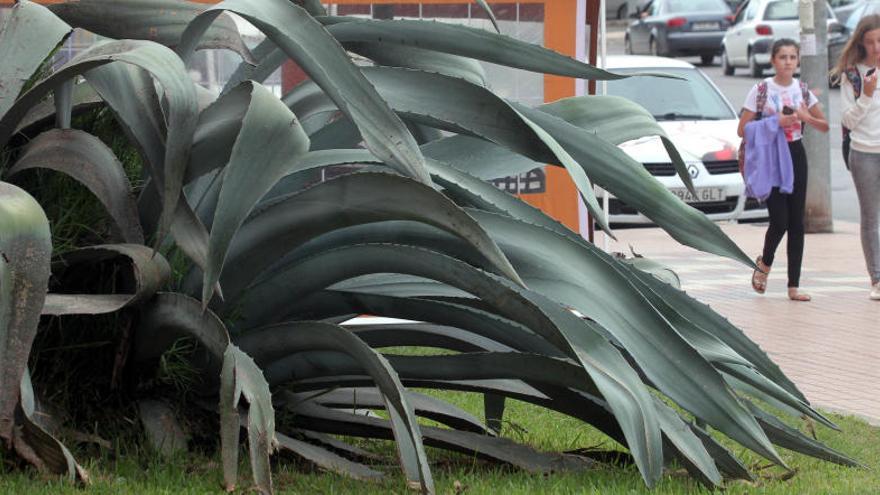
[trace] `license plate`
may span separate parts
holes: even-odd
[[[670,191],[686,203],[697,203],[721,201],[725,200],[724,189],[722,188],[696,188],[696,197],[686,189],[670,189]]]
[[[692,30],[697,31],[713,31],[720,30],[720,24],[717,22],[694,22],[692,25]]]

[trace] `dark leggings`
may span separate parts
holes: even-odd
[[[787,231],[788,287],[798,287],[800,277],[804,246],[804,224],[805,204],[807,185],[807,160],[803,145],[800,140],[788,143],[793,163],[794,181],[792,194],[781,193],[775,186],[766,202],[770,219],[769,227],[766,233],[762,257],[762,261],[768,266],[772,266],[776,250]]]

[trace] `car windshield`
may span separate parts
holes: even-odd
[[[607,94],[624,97],[644,107],[659,121],[686,120],[718,120],[737,119],[724,98],[697,69],[687,68],[623,68],[621,69],[612,69],[613,72],[625,74],[640,72],[660,72],[682,77],[686,80],[645,76],[633,77],[607,82]]]
[[[728,12],[729,8],[723,0],[668,0],[668,10],[673,13],[684,12]]]
[[[764,16],[764,20],[798,20],[798,3],[794,1],[778,1],[768,4]]]

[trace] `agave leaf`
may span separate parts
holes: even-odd
[[[450,76],[464,79],[476,85],[488,87],[489,83],[483,66],[478,62],[472,59],[435,51],[423,49],[414,46],[365,43],[349,43],[345,46],[351,51],[374,61],[377,65],[386,66],[408,68],[441,73]]]
[[[402,173],[428,185],[430,180],[424,169],[424,160],[415,141],[401,120],[390,110],[337,43],[307,11],[286,0],[226,0],[196,17],[183,34],[179,52],[184,60],[188,60],[195,44],[217,16],[226,10],[239,14],[260,29],[322,87],[359,128],[369,149]]]
[[[364,465],[350,461],[330,451],[317,446],[276,432],[279,449],[287,450],[321,468],[325,470],[360,480],[370,481],[382,479],[384,475]]]
[[[592,462],[576,456],[541,453],[527,446],[502,438],[488,436],[476,433],[422,426],[421,430],[426,444],[511,464],[532,473],[548,473],[566,470],[581,470],[591,468]],[[310,403],[299,403],[291,408],[307,424],[314,429],[351,435],[390,438],[391,434],[388,421],[327,408]]]
[[[197,96],[194,86],[181,61],[171,50],[153,42],[124,40],[97,44],[80,54],[60,69],[38,83],[26,93],[22,95],[0,120],[0,145],[5,144],[13,131],[29,109],[58,84],[88,70],[117,61],[138,66],[151,73],[164,89],[164,95],[168,102],[168,129],[163,170],[153,170],[154,177],[162,181],[163,200],[162,219],[159,232],[165,232],[173,217],[182,187],[182,180],[197,119]]]
[[[287,53],[283,52],[271,39],[267,38],[262,41],[252,50],[253,62],[243,61],[228,79],[221,92],[221,95],[226,93],[240,84],[245,81],[250,80],[261,83],[263,82],[288,59]]]
[[[478,219],[508,254],[527,280],[532,289],[580,312],[604,327],[633,357],[652,382],[675,402],[747,447],[779,464],[784,464],[754,419],[737,399],[719,374],[644,298],[621,271],[620,263],[588,243],[576,243],[551,231],[501,216],[472,210],[471,215]],[[549,252],[555,253],[551,259],[545,255]]]
[[[35,398],[29,372],[26,369],[20,385],[20,415],[18,419],[19,423],[14,431],[13,446],[18,454],[41,470],[63,475],[71,482],[80,481],[87,484],[89,480],[88,474],[76,461],[68,449],[42,426],[38,420],[43,413],[37,411]]]
[[[71,287],[66,287],[69,282],[78,289],[89,289],[79,287],[80,282],[87,274],[94,273],[99,265],[108,264],[113,267],[103,269],[114,272],[128,272],[126,278],[134,286],[122,288],[123,294],[48,294],[42,315],[100,314],[114,312],[123,308],[139,304],[151,298],[170,278],[170,268],[164,257],[145,246],[137,244],[117,244],[92,246],[75,250],[64,254],[53,265],[54,276],[59,279],[62,288],[70,292]]]
[[[497,22],[497,20],[491,8],[485,0],[475,0],[478,5],[484,10],[489,17],[496,32],[500,34],[501,32]]]
[[[84,72],[89,86],[105,101],[123,130],[137,149],[153,174],[157,175],[160,182],[163,169],[163,162],[166,156],[165,136],[167,132],[166,123],[155,86],[149,72],[137,66],[126,64],[109,64]]]
[[[193,139],[193,147],[184,182],[191,183],[196,179],[226,165],[229,161],[237,137],[241,131],[243,123],[252,102],[252,96],[255,86],[250,83],[242,83],[225,93],[202,112],[199,116],[199,121]]]
[[[796,416],[807,416],[830,428],[840,430],[837,426],[823,415],[805,403],[796,398],[757,371],[750,365],[746,366],[729,363],[720,363],[715,366],[727,376],[733,377],[748,386],[746,393],[752,393],[757,390],[762,394],[760,398],[769,397],[775,402],[783,404],[788,409],[794,411]],[[732,387],[742,390],[734,380],[728,380]]]
[[[443,162],[428,158],[426,162],[433,181],[446,189],[445,194],[456,200],[465,199],[470,205],[490,212],[504,214],[532,224],[539,225],[581,242],[581,237],[540,210],[484,181]],[[334,149],[309,152],[299,160],[299,167],[304,170],[347,164],[381,164],[382,162],[368,151],[360,149]],[[300,181],[292,174],[279,181],[275,188],[264,196],[265,200],[299,190]],[[460,259],[466,259],[468,253],[460,251],[455,256]],[[402,229],[400,225],[395,225],[390,231]],[[441,242],[439,238],[432,238],[431,243]],[[364,231],[361,235],[369,236],[372,232]],[[431,247],[435,244],[429,245],[416,243],[425,247]],[[400,243],[411,244],[412,239]]]
[[[71,176],[84,185],[100,200],[112,218],[123,242],[143,244],[144,240],[138,217],[136,204],[127,178],[121,164],[111,150],[95,136],[79,130],[68,129],[46,131],[29,142],[18,160],[7,173],[9,177],[21,171],[36,168],[46,168],[58,171]]]
[[[382,460],[382,456],[368,451],[337,439],[335,437],[325,434],[307,430],[300,429],[296,429],[292,432],[303,438],[307,441],[340,453],[347,458],[359,459],[378,462]]]
[[[14,414],[20,398],[20,389],[27,365],[32,343],[36,334],[40,311],[43,305],[50,273],[51,239],[48,221],[42,208],[28,193],[11,184],[0,182],[0,438],[12,443],[15,419]]]
[[[56,15],[74,27],[81,28],[102,36],[115,39],[136,39],[153,41],[174,48],[180,41],[181,36],[188,23],[205,8],[195,3],[176,0],[79,0],[75,2],[53,4],[49,8]],[[249,63],[255,63],[233,20],[229,15],[223,15],[205,34],[199,44],[198,49],[228,49],[236,52]]]
[[[655,135],[659,137],[684,185],[693,193],[694,187],[686,165],[672,142],[650,113],[639,105],[625,98],[613,96],[582,96],[562,99],[538,107],[541,111],[560,118],[572,124],[595,134],[604,140],[616,145],[638,138]]]
[[[401,246],[358,245],[326,251],[298,263],[251,287],[245,298],[244,309],[260,303],[268,313],[313,291],[339,281],[366,273],[405,273],[433,279],[470,291],[495,309],[500,315],[526,325],[575,360],[590,375],[581,377],[594,382],[616,413],[647,484],[651,485],[659,478],[662,461],[659,428],[652,403],[638,376],[618,352],[596,329],[553,302],[515,287],[507,287],[498,279],[454,259],[426,250]],[[596,394],[591,387],[588,392]]]
[[[700,439],[707,451],[712,457],[719,471],[728,479],[738,479],[750,481],[754,481],[754,478],[745,465],[737,458],[733,454],[729,449],[720,443],[706,431],[692,423],[687,424],[692,432]]]
[[[720,486],[722,481],[721,475],[716,466],[712,457],[706,449],[704,445],[677,413],[655,396],[654,401],[659,419],[663,427],[663,434],[675,447],[679,455],[707,486],[714,487]]]
[[[146,232],[153,233],[160,228],[158,224],[162,215],[162,201],[156,186],[161,183],[164,165],[168,151],[165,137],[167,133],[165,118],[155,86],[149,72],[135,65],[123,64],[109,64],[87,71],[85,75],[89,82],[87,86],[95,89],[101,95],[115,115],[120,125],[144,158],[154,178],[148,182],[141,194],[139,213]],[[203,269],[207,263],[208,232],[198,220],[183,197],[179,198],[172,216],[171,232],[181,250]]]
[[[733,376],[754,387],[784,404],[833,428],[834,424],[800,400],[756,371],[752,364],[715,336],[694,324],[670,307],[660,295],[649,288],[645,282],[649,276],[639,272],[628,264],[618,264],[620,270],[651,304],[664,316],[683,338],[720,371]]]
[[[680,243],[702,251],[737,260],[751,267],[753,263],[744,252],[702,213],[680,201],[659,182],[652,177],[641,164],[622,153],[617,147],[558,118],[537,110],[514,104],[519,111],[553,136],[587,172],[595,182],[648,217]],[[607,167],[608,163],[617,163],[618,167]]]
[[[53,120],[56,112],[56,107],[53,96],[47,96],[45,100],[34,106],[31,109],[20,122],[14,132],[16,134],[20,133],[33,134],[31,127],[34,126],[39,128],[48,124],[51,117]],[[73,90],[71,98],[72,111],[72,115],[78,115],[83,112],[91,110],[100,106],[104,103],[103,99],[96,93],[89,83],[85,82],[73,85]]]
[[[225,326],[213,312],[203,309],[199,301],[178,293],[159,293],[144,310],[135,335],[132,352],[133,362],[143,362],[156,359],[177,340],[183,337],[190,337],[197,340],[204,352],[197,356],[194,364],[201,369],[202,387],[196,391],[210,394],[220,390],[221,444],[226,487],[233,488],[237,480],[237,461],[240,420],[237,407],[243,396],[249,404],[248,427],[252,473],[257,487],[265,492],[271,491],[271,477],[268,458],[274,446],[274,411],[271,404],[271,394],[261,372],[247,355],[231,344]]]
[[[71,123],[73,100],[72,102],[73,80],[68,80],[60,84],[54,92],[53,98],[56,108],[56,126],[60,129],[70,129]]]
[[[251,468],[256,487],[261,493],[270,494],[273,490],[269,458],[276,446],[274,410],[271,398],[271,393],[260,369],[249,356],[230,342],[224,354],[220,390],[221,438],[222,446],[221,450],[225,482],[227,491],[233,491],[237,482],[239,422],[238,404],[243,396],[249,404],[247,422]]]
[[[0,75],[0,118],[6,113],[13,104],[26,84],[48,56],[72,32],[72,28],[54,15],[46,8],[36,3],[27,1],[17,1],[0,31],[0,60],[4,60],[4,68]]]
[[[426,321],[461,328],[472,335],[458,335],[451,331],[413,328],[409,333],[405,329],[387,328],[391,334],[388,340],[389,345],[425,345],[432,341],[453,341],[457,347],[443,347],[463,352],[478,350],[517,350],[561,357],[563,353],[543,338],[533,333],[521,324],[486,311],[457,304],[413,298],[406,298],[360,293],[332,291],[321,291],[277,315],[283,319],[325,318],[331,316],[350,314],[367,314],[395,318]],[[354,324],[350,329],[374,347],[377,340],[382,338],[382,334]],[[418,344],[394,343],[395,331],[402,342],[409,338],[422,343]],[[254,307],[249,305],[244,305],[243,313]]]
[[[340,110],[332,99],[316,84],[310,81],[304,81],[296,86],[290,91],[282,97],[282,101],[304,122],[308,121],[317,115],[326,114],[332,114],[337,115],[341,114]]]
[[[746,359],[763,375],[767,377],[803,402],[808,403],[805,397],[796,386],[767,355],[761,348],[750,339],[738,328],[708,306],[689,296],[685,292],[678,290],[651,277],[645,276],[637,272],[631,272],[666,301],[669,307],[704,330],[721,340],[738,354]]]
[[[480,29],[446,23],[403,20],[357,20],[341,17],[320,17],[321,22],[325,23],[329,32],[341,43],[346,44],[354,42],[375,44],[380,46],[391,45],[417,46],[424,49],[472,58],[501,65],[535,72],[595,80],[613,80],[629,77],[612,73],[581,62],[546,48]]]
[[[135,333],[132,348],[132,356],[134,363],[157,359],[180,338],[189,337],[194,338],[205,351],[202,363],[202,376],[207,385],[203,388],[210,393],[216,392],[224,357],[229,341],[229,337],[225,327],[212,311],[203,311],[199,302],[182,294],[160,292],[144,309],[137,329]]]
[[[327,12],[320,0],[293,0],[298,4],[302,6],[307,12],[313,16],[320,16],[327,15]]]
[[[364,74],[394,110],[411,120],[429,125],[440,126],[450,131],[471,133],[524,154],[541,157],[564,166],[575,183],[588,209],[604,229],[608,231],[589,178],[584,170],[552,136],[503,100],[487,89],[464,80],[430,72],[384,67],[367,67],[362,69]]]
[[[154,450],[163,456],[170,457],[177,453],[186,451],[189,437],[180,424],[175,414],[174,409],[164,402],[158,400],[144,399],[137,402],[139,416],[149,443]]]
[[[346,329],[330,324],[315,322],[295,322],[267,327],[249,332],[237,338],[236,342],[244,349],[253,354],[260,363],[270,362],[296,352],[311,350],[331,350],[343,352],[355,362],[357,367],[370,375],[382,393],[393,429],[401,464],[408,481],[420,487],[423,492],[434,493],[433,481],[421,439],[420,428],[397,375],[385,359]]]
[[[244,224],[230,248],[226,263],[237,268],[221,275],[221,284],[230,302],[264,269],[281,256],[312,237],[345,226],[394,219],[421,221],[450,232],[464,239],[487,258],[502,273],[514,280],[518,280],[517,276],[489,238],[482,233],[477,224],[446,198],[431,188],[404,177],[383,173],[358,173],[332,179],[299,193],[281,198],[258,207]],[[191,274],[184,287],[190,292],[194,286]],[[418,212],[410,206],[414,204],[422,205]],[[333,197],[333,202],[321,198]]]
[[[762,427],[771,439],[779,446],[799,453],[845,466],[864,467],[861,463],[805,435],[798,430],[788,425],[769,413],[746,400],[746,404],[758,420]]]
[[[229,246],[233,237],[254,205],[295,162],[297,156],[308,151],[309,141],[294,115],[268,90],[257,83],[244,83],[250,90],[250,102],[221,179],[222,183],[209,240],[208,264],[204,273],[202,298],[204,305],[211,299],[214,285],[220,276]]]
[[[416,415],[430,419],[459,430],[492,435],[477,418],[455,406],[430,396],[406,390],[405,394]],[[331,408],[354,409],[362,408],[373,409],[385,409],[386,405],[379,390],[372,388],[342,388],[329,391],[314,398],[314,402]]]
[[[639,255],[629,258],[621,257],[620,253],[614,253],[615,257],[620,261],[629,265],[635,268],[639,271],[651,275],[655,278],[679,290],[681,286],[680,279],[676,272],[667,266],[654,260]]]
[[[501,352],[507,352],[515,349],[463,329],[447,326],[422,323],[413,323],[409,324],[396,323],[384,325],[380,324],[357,325],[351,326],[344,324],[369,345],[374,348],[391,347],[398,345],[439,348],[462,352],[490,351]]]

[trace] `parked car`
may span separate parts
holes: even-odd
[[[798,11],[798,0],[747,0],[739,9],[731,26],[725,34],[722,41],[722,66],[724,75],[733,75],[737,67],[747,67],[751,76],[760,78],[766,69],[770,67],[770,49],[775,39],[783,38],[800,39],[800,29]],[[837,20],[831,8],[826,1],[829,53],[829,62],[833,64],[847,38],[843,27]]]
[[[699,55],[703,64],[710,64],[716,55],[720,54],[721,40],[730,23],[731,10],[723,0],[653,0],[636,14],[637,19],[628,26],[625,35],[625,52],[629,54],[641,53],[666,56]]]
[[[767,218],[766,209],[755,200],[747,200],[744,194],[744,184],[738,169],[736,154],[740,140],[737,134],[738,117],[736,112],[721,92],[703,72],[687,62],[668,58],[641,56],[610,56],[606,65],[617,73],[660,72],[680,76],[686,80],[668,79],[644,76],[607,82],[607,93],[628,98],[646,108],[657,120],[683,157],[696,190],[696,196],[691,195],[677,175],[674,167],[659,137],[648,137],[623,143],[619,147],[643,165],[652,175],[672,192],[713,220],[754,220]],[[609,203],[609,221],[615,224],[651,224],[649,219],[618,199],[612,198]]]
[[[854,11],[862,5],[868,2],[864,0],[828,0],[839,22],[845,24]]]

